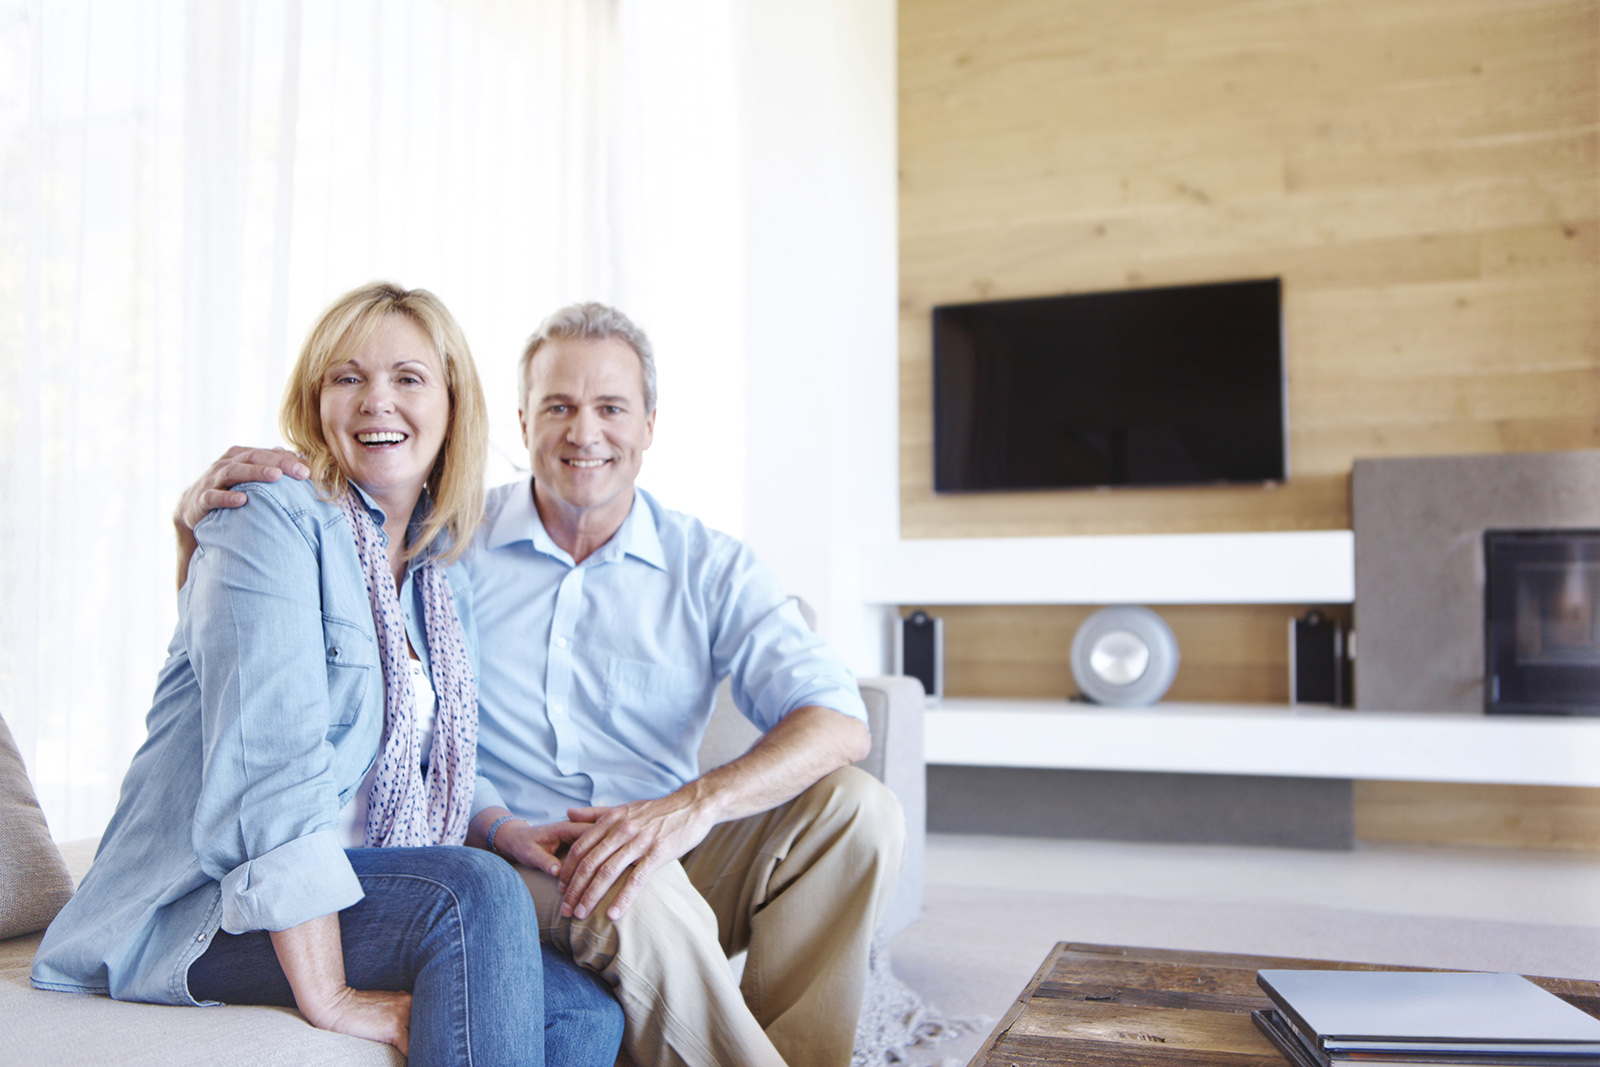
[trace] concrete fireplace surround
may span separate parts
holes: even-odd
[[[1600,528],[1600,451],[1573,452],[1361,460],[1352,469],[1352,499],[1355,557],[1356,705],[1358,709],[1392,711],[1482,711],[1485,667],[1483,530],[1487,529]]]

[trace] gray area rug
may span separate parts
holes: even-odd
[[[987,1017],[950,1019],[896,976],[892,968],[889,940],[880,934],[871,947],[867,987],[852,1060],[852,1067],[879,1067],[883,1065],[903,1065],[949,1042],[971,1035],[986,1035],[995,1022]]]

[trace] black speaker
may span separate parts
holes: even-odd
[[[943,620],[920,611],[915,611],[909,616],[899,619],[895,628],[895,672],[921,680],[929,703],[941,699],[943,691]]]
[[[1290,699],[1293,704],[1319,704],[1345,707],[1350,697],[1345,649],[1345,636],[1342,624],[1313,610],[1303,618],[1289,620]]]

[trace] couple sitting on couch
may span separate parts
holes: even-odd
[[[487,419],[479,383],[460,328],[432,294],[377,283],[341,297],[314,325],[292,372],[281,419],[299,453],[230,451],[186,496],[180,512],[180,617],[147,726],[93,867],[44,937],[32,971],[36,986],[163,1003],[232,1002],[295,1005],[313,1025],[395,1044],[417,1063],[611,1064],[620,1041],[638,1064],[835,1065],[849,1063],[873,930],[903,856],[904,826],[896,801],[875,779],[850,767],[870,746],[854,680],[745,546],[661,505],[633,484],[655,423],[655,371],[648,339],[618,311],[588,303],[557,311],[532,337],[520,361],[521,419],[534,477],[482,494]],[[730,674],[738,707],[766,733],[744,757],[697,777],[696,754],[720,678]],[[749,949],[740,991],[725,956]]]

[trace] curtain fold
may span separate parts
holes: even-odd
[[[143,717],[176,615],[170,513],[180,490],[229,444],[277,443],[276,414],[285,372],[311,319],[337,294],[377,276],[432,289],[457,313],[473,346],[495,415],[493,481],[508,476],[520,455],[512,380],[518,347],[545,311],[577,297],[626,302],[618,270],[628,247],[617,217],[620,189],[644,176],[617,168],[622,83],[617,4],[590,0],[315,0],[0,0],[0,581],[0,708],[18,741],[57,839],[98,834],[109,816],[128,758],[144,737]]]

